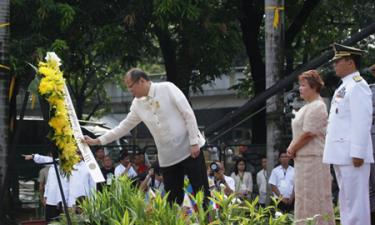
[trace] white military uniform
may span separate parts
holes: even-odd
[[[369,183],[370,191],[370,205],[371,213],[374,214],[375,212],[375,164],[373,163],[371,164],[370,175],[370,181],[369,179],[370,185]],[[370,84],[372,85],[369,85],[372,92],[373,110],[373,121],[371,131],[372,142],[375,143],[375,109],[375,84]],[[374,150],[375,144],[373,144],[373,156],[375,160],[375,148]]]
[[[335,92],[332,100],[328,123],[326,140],[323,158],[323,162],[329,164],[333,164],[335,171],[339,188],[340,188],[339,197],[341,223],[344,225],[370,225],[369,186],[370,163],[373,162],[372,145],[371,135],[370,131],[372,122],[372,93],[366,81],[362,78],[357,71],[342,78],[342,84]],[[354,167],[352,161],[352,157],[364,159],[364,164],[360,167]]]

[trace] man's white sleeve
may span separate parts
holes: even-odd
[[[370,89],[363,84],[356,84],[352,89],[350,96],[350,108],[351,112],[350,127],[351,127],[350,134],[350,157],[365,159],[367,155],[369,135],[370,135],[372,122],[372,94]]]
[[[49,163],[53,162],[53,158],[49,156],[45,156],[37,154],[34,154],[33,158],[34,162],[38,164]]]
[[[134,111],[133,104],[130,109],[130,111],[124,120],[116,127],[109,131],[105,134],[99,137],[100,143],[103,145],[107,144],[115,140],[119,139],[128,133],[136,126],[142,121]]]

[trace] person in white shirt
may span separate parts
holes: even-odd
[[[51,221],[55,219],[62,213],[63,213],[62,200],[61,195],[59,189],[57,174],[56,174],[54,166],[51,166],[48,173],[48,178],[46,183],[45,188],[44,196],[46,205],[46,209],[45,213],[46,221]],[[68,178],[64,175],[61,173],[59,173],[60,178],[62,187],[64,193],[65,201],[68,202],[69,196],[69,185]]]
[[[150,188],[154,191],[157,191],[161,193],[162,195],[162,197],[165,193],[163,178],[163,176],[161,173],[159,164],[156,162],[149,170],[147,175],[140,185],[140,189],[145,191],[146,193]]]
[[[80,213],[79,207],[78,206],[78,202],[91,195],[96,189],[96,184],[94,180],[92,178],[86,165],[83,160],[81,160],[81,161],[74,165],[73,168],[71,176],[69,178],[69,195],[68,206],[71,208],[75,208],[76,212]],[[81,158],[82,159],[82,157],[80,154]]]
[[[332,164],[334,168],[339,188],[339,196],[340,216],[341,224],[346,225],[370,225],[369,178],[370,180],[370,164],[374,162],[373,155],[373,144],[371,138],[371,126],[373,122],[372,113],[372,93],[367,83],[359,73],[360,61],[364,51],[352,47],[335,44],[333,45],[335,53],[333,60],[334,68],[337,76],[341,78],[342,83],[335,92],[331,101],[331,106],[328,121],[327,132],[323,157],[323,163]]]
[[[281,200],[278,206],[278,208],[284,212],[289,212],[293,210],[294,202],[294,168],[289,165],[289,158],[286,152],[280,152],[279,157],[280,165],[276,167],[272,170],[271,175],[269,179],[269,183],[271,187],[274,196]]]
[[[267,167],[267,160],[266,158],[262,158],[261,164],[262,166],[262,170],[260,170],[257,174],[256,178],[259,194],[259,204],[264,207],[266,203],[267,191],[268,182]]]
[[[210,181],[208,182],[212,184],[212,188],[214,188],[219,191],[223,190],[225,194],[225,195],[229,196],[231,194],[235,191],[235,181],[232,177],[228,176],[225,175],[225,169],[223,163],[217,160],[212,163],[211,164],[210,168],[208,171]],[[215,169],[213,168],[212,167],[215,167]]]
[[[193,111],[183,92],[172,83],[168,82],[152,83],[145,72],[137,68],[133,68],[124,76],[124,82],[128,89],[135,97],[130,108],[130,111],[126,117],[118,126],[99,138],[93,139],[85,135],[84,141],[90,145],[103,145],[120,138],[126,134],[141,122],[144,122],[152,134],[158,150],[158,159],[164,178],[165,190],[169,192],[168,199],[169,203],[176,202],[181,205],[183,201],[184,195],[183,187],[185,172],[188,176],[191,184],[195,193],[202,190],[207,198],[209,195],[208,182],[204,157],[200,148],[204,145],[205,141],[198,128],[197,122]]]
[[[116,167],[114,173],[115,177],[119,177],[124,175],[131,179],[137,176],[137,174],[133,167],[131,161],[130,163],[130,158],[128,154],[124,152],[124,153],[121,154],[119,160],[120,160],[120,164],[117,166]]]
[[[57,177],[54,166],[50,166],[48,173],[48,178],[46,182],[43,196],[45,204],[45,218],[47,222],[49,222],[57,218],[63,211],[62,205],[61,204],[62,200],[61,195],[59,188]],[[27,160],[33,160],[36,164],[52,163],[54,159],[50,156],[45,156],[38,154],[34,154],[30,155],[22,155]],[[66,176],[60,173],[59,174],[64,195],[66,202],[68,202],[69,194],[68,187],[69,189],[68,180]]]
[[[246,171],[246,162],[244,158],[240,157],[236,161],[234,168],[234,172],[232,172],[231,177],[234,179],[235,183],[235,191],[238,196],[243,199],[247,199],[250,200],[253,189],[252,173]]]

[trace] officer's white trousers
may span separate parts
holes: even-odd
[[[366,163],[359,167],[355,167],[352,165],[334,165],[337,180],[339,188],[339,194],[340,216],[342,225],[370,225],[370,214],[369,191],[369,186],[370,164]]]

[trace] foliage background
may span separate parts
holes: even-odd
[[[264,1],[252,0],[195,0],[191,1],[179,0],[91,0],[11,0],[11,31],[10,48],[12,72],[17,78],[15,94],[26,87],[34,75],[25,62],[36,63],[48,51],[54,51],[62,57],[67,80],[79,119],[86,119],[109,112],[109,100],[104,85],[109,82],[114,82],[121,86],[121,77],[129,67],[138,66],[150,73],[165,73],[168,80],[176,84],[188,97],[191,91],[200,91],[203,84],[211,83],[215,78],[229,73],[234,66],[246,66],[247,77],[239,85],[232,87],[239,91],[239,96],[251,97],[265,91],[264,42]],[[375,7],[371,0],[291,0],[285,2],[285,62],[282,77],[287,75],[329,47],[334,42],[339,42],[375,21]],[[253,143],[265,144],[265,113],[261,112],[253,118]],[[369,51],[363,63],[364,67],[371,65],[375,61],[373,36],[356,45]],[[332,70],[326,65],[322,70],[328,86],[333,87],[337,81],[332,75]]]

